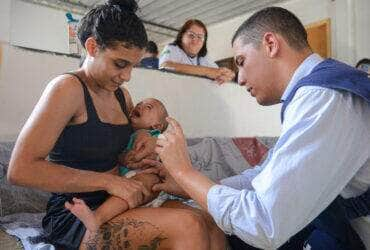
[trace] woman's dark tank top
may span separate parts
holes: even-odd
[[[133,132],[132,126],[129,123],[124,125],[117,125],[101,122],[98,116],[91,96],[85,84],[79,76],[73,73],[66,73],[77,77],[83,87],[87,116],[87,122],[80,124],[66,126],[60,135],[54,147],[49,154],[49,161],[77,169],[94,171],[99,172],[105,172],[111,170],[116,166],[119,153],[123,151],[129,141],[130,136]],[[119,103],[124,114],[129,118],[123,92],[120,88],[115,91],[115,95]]]

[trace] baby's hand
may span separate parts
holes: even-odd
[[[151,167],[151,165],[148,165],[145,161],[145,159],[154,160],[158,160],[158,154],[157,154],[154,152],[144,157],[146,158],[139,160],[141,161],[135,161],[135,156],[130,157],[133,159],[126,161],[126,163],[124,165],[128,167],[130,169],[145,169],[149,167]],[[127,153],[128,154],[133,154],[137,153],[137,152],[133,150]]]
[[[133,149],[135,152],[133,156],[132,160],[136,162],[140,161],[148,156],[154,152],[155,152],[156,143],[157,139],[153,137],[148,133],[146,132],[147,133],[142,132],[144,133],[138,133],[135,141]]]
[[[132,163],[139,162],[136,159],[136,157],[137,151],[133,150],[129,150],[131,151],[122,152],[118,157],[118,161],[120,165],[128,166],[134,164]]]
[[[137,151],[141,149],[142,148],[148,147],[148,145],[147,144],[154,139],[147,130],[141,130],[143,129],[136,131],[136,138],[133,147],[133,149]],[[155,139],[154,141],[156,141]]]
[[[124,153],[123,156],[123,161],[122,163],[120,162],[122,165],[127,165],[131,162],[134,162],[135,156],[135,152],[136,154],[135,150],[131,150],[129,151]]]

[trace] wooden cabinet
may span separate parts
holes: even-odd
[[[310,24],[306,26],[305,27],[307,32],[309,44],[314,52],[317,53],[324,58],[327,58],[331,56],[331,36],[330,19],[326,19],[321,21]]]

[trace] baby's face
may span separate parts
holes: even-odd
[[[148,98],[137,104],[131,112],[129,116],[132,125],[135,130],[140,129],[151,129],[155,128],[156,125],[161,124],[162,120],[161,118],[163,115],[159,101],[151,98]]]

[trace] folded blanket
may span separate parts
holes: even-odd
[[[8,215],[0,218],[0,225],[5,231],[7,233],[20,239],[23,246],[25,250],[55,250],[54,246],[50,244],[45,243],[39,240],[38,239],[42,232],[41,221],[45,214],[43,213],[17,213],[19,214]]]
[[[269,148],[263,142],[263,140],[254,137],[236,138],[210,138],[194,139],[188,140],[188,148],[193,167],[195,168],[213,180],[218,182],[222,179],[239,174],[245,170],[254,166],[263,160]]]

